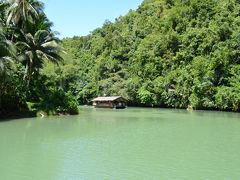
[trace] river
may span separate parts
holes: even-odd
[[[172,180],[178,179],[183,180],[240,180],[240,115],[236,113],[213,112],[199,111],[189,112],[182,110],[135,108],[130,108],[122,110],[93,109],[93,108],[82,107],[79,116],[69,116],[42,118],[34,118],[0,122],[0,179],[7,180],[75,180],[75,179],[98,180],[104,179],[111,180],[137,180],[141,179]]]

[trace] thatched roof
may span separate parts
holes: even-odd
[[[127,101],[127,100],[120,96],[111,96],[107,97],[98,97],[92,100],[93,102],[96,101],[103,101],[101,102],[106,101],[115,101],[119,99],[126,101]]]

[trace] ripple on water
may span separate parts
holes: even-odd
[[[0,136],[1,146],[0,151],[1,169],[0,179],[113,179],[187,179],[185,180],[197,179],[204,180],[211,179],[238,179],[240,175],[238,168],[240,165],[239,141],[240,137],[240,125],[239,114],[230,113],[206,112],[203,111],[191,113],[181,110],[130,108],[122,111],[107,110],[83,109],[80,116],[55,117],[46,119],[27,119],[19,121],[14,121],[0,124]]]

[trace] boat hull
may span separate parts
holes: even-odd
[[[125,106],[93,106],[96,108],[103,108],[116,109],[124,109],[127,107]]]

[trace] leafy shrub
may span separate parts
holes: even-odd
[[[78,104],[75,97],[70,93],[66,93],[61,89],[57,89],[53,90],[49,90],[43,98],[42,98],[40,103],[38,103],[37,108],[39,110],[41,110],[46,112],[49,114],[69,114],[73,115],[74,114],[78,114]]]

